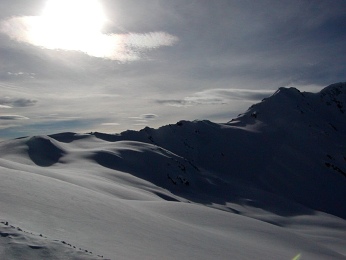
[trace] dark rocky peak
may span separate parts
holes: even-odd
[[[333,84],[325,88],[319,93],[320,95],[320,100],[328,106],[332,108],[332,107],[336,107],[340,112],[340,113],[345,114],[346,110],[346,82],[343,82],[339,83]]]

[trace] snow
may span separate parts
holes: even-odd
[[[41,234],[34,234],[21,229],[21,228],[10,225],[8,222],[0,222],[0,251],[2,258],[10,260],[13,259],[75,259],[73,260],[82,259],[102,259],[102,255],[97,258],[92,256],[92,252],[79,248],[65,242],[66,241],[51,240]]]
[[[327,87],[319,93],[302,93],[295,89],[280,88],[275,94],[250,108],[244,114],[225,124],[218,124],[208,121],[183,121],[157,129],[145,128],[140,131],[128,131],[114,135],[95,133],[84,134],[62,133],[46,136],[25,137],[0,143],[0,259],[284,259],[346,259],[346,205],[344,201],[346,194],[346,130],[345,126],[346,83],[339,83]]]

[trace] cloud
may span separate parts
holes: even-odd
[[[169,106],[179,107],[192,105],[193,104],[188,104],[188,102],[184,100],[175,99],[172,99],[168,100],[158,100],[156,101],[157,103]]]
[[[20,127],[19,125],[15,124],[10,124],[8,121],[8,124],[1,124],[0,127],[0,135],[5,131],[7,131],[12,128],[19,127]],[[13,122],[12,120],[11,122]],[[4,136],[0,136],[2,137]],[[1,141],[1,138],[0,139]]]
[[[10,76],[19,77],[28,77],[33,79],[33,77],[34,79],[36,74],[35,73],[19,72],[8,72],[6,73]]]
[[[144,126],[148,125],[149,122],[152,121],[156,120],[159,116],[155,114],[142,114],[142,115],[135,117],[129,117],[129,119],[131,119],[135,120],[135,123],[132,125],[139,126]]]
[[[125,45],[133,48],[140,49],[152,49],[157,48],[163,46],[171,46],[175,44],[178,40],[178,37],[169,34],[165,32],[151,32],[147,33],[141,34],[136,33],[122,34],[124,35],[111,34],[108,36],[112,37],[116,37],[120,36],[124,38],[123,40]]]
[[[124,62],[137,60],[141,58],[144,52],[164,46],[172,46],[179,40],[178,37],[162,31],[144,33],[106,34],[92,30],[81,33],[77,30],[75,31],[68,31],[67,28],[54,28],[54,26],[48,26],[43,16],[24,16],[20,17],[12,17],[1,22],[0,27],[0,32],[8,35],[11,39],[47,49],[58,50],[79,51],[91,56]]]
[[[170,106],[182,107],[183,106],[206,105],[211,105],[228,104],[231,100],[254,101],[258,101],[271,95],[275,91],[271,90],[261,90],[239,89],[211,89],[197,92],[190,96],[188,96],[181,100],[177,99],[165,100],[157,100],[158,103]]]
[[[142,115],[135,117],[130,117],[130,119],[145,120],[150,120],[158,118],[158,115],[154,114],[142,114]]]
[[[140,118],[145,119],[154,119],[158,117],[158,115],[154,114],[142,114],[140,117]]]
[[[29,119],[28,117],[17,115],[0,115],[0,120],[25,120]]]
[[[4,98],[0,98],[0,107],[6,108],[19,107],[25,107],[34,106],[37,102],[37,100],[21,98],[16,98],[2,97]]]
[[[85,133],[95,130],[94,125],[100,125],[100,119],[81,119],[79,120],[64,120],[40,121],[24,120],[10,121],[12,120],[4,121],[0,126],[0,140],[3,138],[15,138],[23,136],[30,136],[38,134],[40,135],[55,134],[61,132],[71,131],[72,132],[81,132]],[[20,117],[19,115],[15,117]],[[1,121],[1,115],[0,118]]]
[[[117,123],[103,123],[100,125],[107,126],[118,126],[121,124]]]
[[[147,123],[143,122],[144,123],[136,123],[132,125],[136,126],[147,126]]]

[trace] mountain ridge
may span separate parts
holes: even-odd
[[[178,231],[180,238],[180,257],[187,256],[199,259],[210,259],[210,252],[222,252],[223,259],[238,257],[268,259],[274,250],[263,244],[257,249],[258,232],[272,234],[265,238],[280,245],[274,254],[288,260],[302,251],[307,259],[344,259],[346,252],[343,247],[346,231],[346,206],[343,202],[346,195],[346,115],[343,111],[345,103],[346,83],[339,83],[328,86],[318,93],[301,92],[293,88],[281,88],[271,96],[254,105],[231,121],[221,124],[206,120],[182,121],[155,129],[147,127],[139,131],[126,131],[119,134],[88,133],[78,134],[71,132],[21,138],[0,142],[0,186],[2,194],[0,201],[2,223],[10,222],[34,233],[42,233],[51,238],[43,243],[53,248],[57,245],[48,241],[67,241],[79,248],[89,248],[101,255],[114,257],[142,259],[144,252],[151,257],[177,259],[171,250],[163,250],[170,243],[178,243],[174,235]],[[250,245],[246,250],[249,254],[237,252],[235,245],[243,246]],[[238,238],[238,233],[249,238],[244,241]],[[195,234],[209,239],[196,239]],[[296,238],[302,243],[292,245]],[[209,244],[217,240],[219,244]],[[133,252],[133,242],[137,248]],[[146,248],[156,248],[153,252]],[[35,245],[29,248],[42,248]],[[230,247],[234,250],[223,250]]]
[[[344,146],[346,139],[343,135],[346,131],[340,119],[340,114],[345,120],[345,115],[342,109],[345,102],[345,83],[339,83],[328,86],[319,93],[301,92],[294,88],[281,88],[270,97],[252,106],[243,114],[225,124],[217,124],[207,120],[181,121],[174,125],[169,125],[154,129],[147,127],[139,131],[126,131],[117,135],[104,134],[96,132],[90,135],[98,139],[112,143],[130,141],[134,142],[147,143],[151,147],[144,149],[148,152],[154,149],[161,149],[160,154],[165,150],[181,159],[180,174],[163,174],[170,184],[165,183],[164,187],[174,190],[169,184],[176,185],[181,180],[192,185],[194,178],[198,179],[205,174],[212,178],[220,179],[225,183],[236,183],[262,189],[267,192],[271,192],[310,207],[337,215],[346,219],[346,207],[342,204],[332,207],[327,207],[315,202],[320,193],[324,194],[320,201],[326,196],[328,200],[341,199],[346,193],[339,190],[345,186],[346,174]],[[64,157],[64,149],[53,144],[54,140],[64,144],[82,140],[89,136],[70,133],[60,133],[47,137],[54,139],[50,141],[43,137],[33,137],[27,142],[29,149],[29,156],[37,165],[44,166],[52,165]],[[129,161],[128,166],[137,164],[148,163],[145,158],[138,157],[141,153],[130,152],[124,148],[119,156],[109,151],[99,151],[89,157],[102,166],[120,170],[116,165],[122,165],[129,158],[137,157],[135,161]],[[324,109],[319,107],[321,103],[332,110],[333,114],[323,113]],[[325,178],[332,179],[331,187],[325,188]],[[308,171],[320,172],[320,181]],[[291,183],[285,183],[284,179],[288,176]],[[309,198],[305,195],[304,189],[309,190]],[[140,176],[151,181],[156,178]],[[136,175],[141,175],[138,167]],[[338,120],[329,122],[329,118]],[[208,177],[202,177],[204,183]],[[52,152],[45,154],[45,149]],[[334,151],[338,145],[342,147]],[[333,185],[337,186],[336,193]],[[44,157],[40,158],[40,151]],[[166,168],[161,170],[170,172]],[[158,185],[163,183],[156,181]]]

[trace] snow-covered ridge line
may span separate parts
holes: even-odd
[[[0,143],[0,201],[1,217],[25,230],[32,230],[58,241],[68,241],[77,248],[86,248],[98,255],[113,259],[209,259],[216,256],[220,259],[266,259],[270,258],[291,259],[298,255],[305,259],[345,259],[346,221],[346,128],[345,119],[346,83],[339,83],[327,87],[318,93],[301,92],[293,88],[287,89],[283,88],[231,121],[223,124],[214,123],[207,120],[184,121],[154,129],[147,127],[139,131],[128,131],[118,134],[91,133],[87,134],[66,133],[21,138]],[[0,257],[5,256],[1,248],[12,248],[6,243],[0,247]],[[66,252],[59,247],[58,252]]]
[[[340,191],[334,194],[334,188],[344,185],[346,174],[345,157],[346,116],[343,109],[346,102],[346,83],[339,83],[328,86],[319,93],[301,92],[294,88],[281,88],[270,97],[253,106],[246,112],[227,124],[217,124],[206,120],[190,122],[181,121],[174,125],[164,126],[158,129],[145,128],[140,131],[128,131],[115,135],[96,133],[85,135],[70,133],[55,134],[48,137],[33,137],[25,141],[30,159],[39,166],[49,166],[67,161],[75,154],[81,154],[82,159],[88,159],[108,169],[124,171],[163,187],[179,195],[176,185],[181,182],[189,186],[188,191],[193,194],[198,193],[207,187],[207,181],[222,183],[236,182],[246,186],[251,185],[263,191],[276,194],[315,209],[346,217],[346,208],[342,205],[333,206],[317,203],[315,197],[323,191],[328,198],[335,200],[345,193]],[[91,149],[76,149],[68,147],[76,144],[82,146],[92,140]],[[149,165],[155,173],[151,174],[142,173],[142,168]],[[307,196],[304,192],[291,192],[304,188],[310,191]],[[326,177],[330,183],[330,188],[324,185]],[[316,190],[316,185],[325,188]],[[316,177],[317,173],[320,177],[320,181]],[[199,187],[205,187],[198,191]]]

